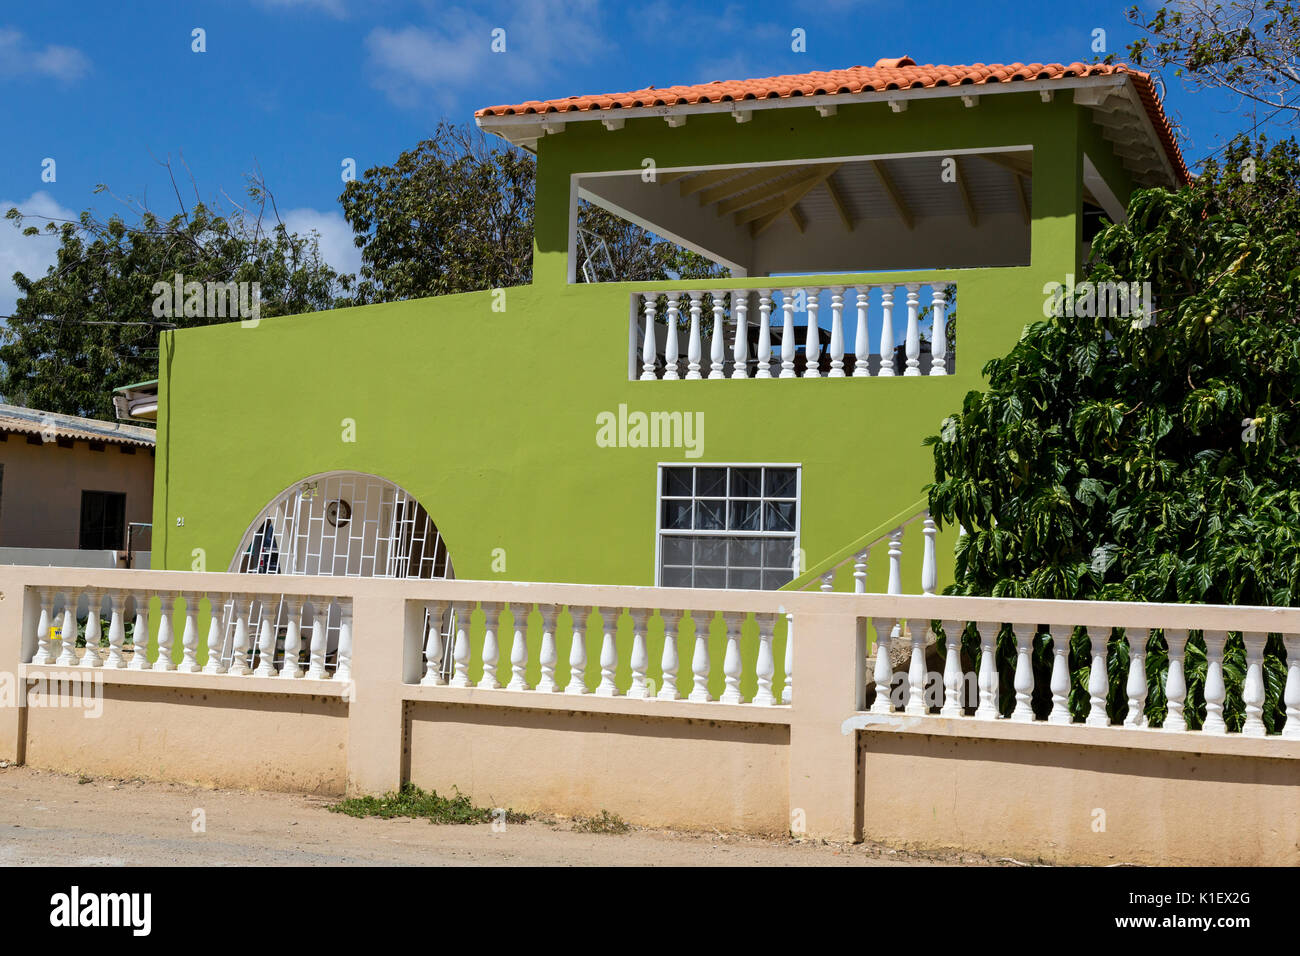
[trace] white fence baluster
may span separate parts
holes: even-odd
[[[158,652],[152,667],[154,671],[170,672],[176,670],[176,665],[172,659],[173,631],[172,624],[176,595],[171,592],[159,591],[158,595],[160,602],[160,617],[157,640]]]
[[[620,611],[615,607],[602,613],[603,633],[600,658],[601,680],[595,692],[595,696],[608,697],[620,696],[616,683],[616,672],[618,663],[617,646],[617,634]]]
[[[929,374],[941,376],[947,374],[946,365],[946,317],[945,313],[946,297],[942,284],[933,284],[932,289],[932,355],[931,366]]]
[[[326,679],[328,675],[326,669],[329,604],[328,599],[319,599],[313,600],[309,598],[304,605],[305,611],[310,611],[312,619],[311,634],[308,650],[309,656],[306,677],[312,679]]]
[[[724,378],[725,358],[725,317],[724,294],[714,291],[711,295],[713,322],[711,341],[711,366],[708,379],[719,379]]]
[[[1203,733],[1219,735],[1227,733],[1223,712],[1226,695],[1222,668],[1225,642],[1227,638],[1227,631],[1205,631],[1203,633],[1206,646],[1206,675],[1204,683],[1204,695],[1207,713],[1203,726]]]
[[[656,696],[661,700],[677,700],[679,695],[677,681],[679,666],[679,656],[677,642],[680,616],[677,612],[661,609],[660,615],[664,623],[664,643],[661,659],[661,686]]]
[[[690,325],[688,347],[688,368],[686,379],[691,380],[701,379],[700,368],[700,362],[702,351],[701,332],[702,292],[689,292],[690,304]]]
[[[632,677],[627,696],[634,699],[648,699],[652,697],[647,679],[649,662],[646,631],[649,611],[639,608],[634,608],[629,612],[633,623],[633,639],[630,662]]]
[[[911,648],[908,675],[905,712],[914,715],[925,715],[928,711],[925,699],[925,688],[927,673],[925,662],[925,649],[928,643],[929,621],[908,620],[907,627]]]
[[[748,298],[749,294],[747,290],[736,290],[731,293],[732,310],[735,327],[732,378],[748,378]]]
[[[919,358],[920,354],[919,327],[919,284],[910,283],[905,286],[907,293],[906,303],[908,315],[905,345],[906,365],[904,376],[917,376],[921,375]]]
[[[1128,700],[1128,711],[1124,721],[1124,727],[1141,728],[1147,725],[1146,717],[1144,712],[1148,691],[1145,665],[1146,647],[1150,632],[1147,628],[1126,628],[1129,646],[1129,668],[1126,686],[1126,692]]]
[[[350,601],[340,601],[340,623],[335,675],[335,679],[341,681],[352,681],[351,671],[353,642],[353,608]]]
[[[266,597],[260,597],[260,622],[258,638],[258,663],[253,675],[264,677],[275,677],[277,673],[274,662],[277,639],[277,624],[272,624],[272,612]]]
[[[512,675],[506,689],[514,691],[526,691],[531,689],[526,682],[526,670],[528,661],[527,632],[527,621],[528,611],[512,611],[513,633],[510,658]]]
[[[832,318],[831,340],[829,345],[830,369],[827,377],[845,377],[844,366],[843,287],[833,287],[831,300]]]
[[[477,684],[478,689],[502,689],[497,674],[500,654],[498,636],[503,606],[484,604],[484,637],[482,653],[482,674]]]
[[[1287,659],[1287,676],[1283,696],[1283,702],[1285,707],[1286,721],[1282,734],[1284,738],[1293,739],[1300,738],[1300,635],[1285,634],[1283,638]]]
[[[246,676],[251,672],[248,663],[249,633],[248,616],[250,603],[241,594],[233,594],[231,612],[234,617],[235,623],[232,647],[232,658],[228,670],[229,675]]]
[[[1184,732],[1188,729],[1184,712],[1187,689],[1184,670],[1185,649],[1188,633],[1186,629],[1175,629],[1167,628],[1163,631],[1168,649],[1168,667],[1165,691],[1167,703],[1167,716],[1163,726],[1164,731]]]
[[[644,293],[644,329],[642,353],[642,371],[639,380],[656,380],[657,377],[655,373],[657,354],[656,348],[655,329],[656,301],[657,297],[656,293]]]
[[[825,593],[834,592],[835,569],[832,569],[821,576],[820,590]]]
[[[771,290],[766,290],[759,291],[759,300],[760,322],[756,353],[756,369],[755,378],[767,379],[771,377],[770,365],[771,353],[771,317],[772,305]]]
[[[135,613],[132,638],[132,658],[126,667],[130,670],[146,670],[150,669],[147,653],[150,633],[148,622],[149,592],[136,592],[133,596],[135,607]]]
[[[1017,655],[1014,676],[1014,685],[1016,701],[1010,720],[1021,722],[1032,722],[1034,718],[1032,707],[1032,696],[1034,688],[1034,680],[1032,666],[1032,652],[1036,630],[1033,625],[1015,624],[1012,629],[1016,642]]]
[[[742,669],[742,660],[740,650],[740,643],[745,614],[728,612],[722,616],[726,627],[726,644],[723,667],[725,686],[719,702],[731,704],[743,703],[739,685]]]
[[[781,342],[781,367],[780,378],[796,378],[795,367],[796,345],[794,319],[794,297],[791,290],[779,290],[782,298],[783,322],[783,328]]]
[[[854,560],[854,569],[853,573],[854,581],[854,593],[861,594],[866,593],[866,581],[868,565],[869,549],[864,549],[856,554]]]
[[[582,607],[570,605],[570,613],[572,620],[572,637],[569,658],[570,677],[564,692],[573,695],[585,695],[590,692],[586,683],[587,654],[586,649],[586,628]]]
[[[202,669],[205,674],[225,674],[227,669],[222,657],[222,648],[224,637],[222,614],[224,607],[223,595],[215,592],[207,592],[210,608],[208,633],[206,638],[207,662]]]
[[[896,373],[894,368],[895,344],[893,329],[893,316],[894,294],[895,285],[883,285],[882,290],[882,325],[880,341],[880,367],[877,376],[884,377],[893,377]]]
[[[304,600],[299,597],[286,597],[286,606],[288,610],[288,618],[284,648],[284,655],[279,676],[285,679],[297,679],[302,677],[302,669],[300,665],[300,655],[302,644],[302,632],[301,623],[303,614]]]
[[[558,662],[558,652],[554,635],[557,612],[556,604],[539,605],[543,626],[539,655],[540,671],[540,679],[535,690],[545,693],[555,693],[561,690],[555,679],[555,669]]]
[[[78,661],[76,653],[77,624],[76,617],[76,607],[78,600],[78,593],[73,590],[68,590],[65,597],[60,634],[60,651],[56,663],[61,666],[75,666]]]
[[[49,589],[38,589],[36,592],[38,597],[40,610],[37,625],[36,638],[37,648],[31,663],[39,665],[51,663],[54,659],[51,653],[51,619],[53,611],[52,603],[53,595]]]
[[[784,671],[783,688],[781,698],[783,704],[790,705],[793,701],[794,642],[795,633],[794,618],[792,613],[786,613],[787,632],[784,655]]]
[[[964,716],[965,710],[962,695],[964,684],[964,673],[961,662],[962,634],[965,628],[965,621],[943,620],[942,624],[945,636],[945,657],[943,677],[944,691],[944,702],[940,712],[940,716],[955,717]]]
[[[708,643],[709,635],[709,621],[702,612],[691,611],[695,632],[695,643],[692,661],[693,688],[687,699],[697,702],[709,702],[713,701],[708,688],[710,665],[710,659]]]
[[[472,612],[472,605],[463,601],[454,605],[455,635],[453,650],[453,660],[454,672],[448,686],[466,688],[472,686],[468,673],[471,656],[470,632]]]
[[[891,692],[893,677],[891,658],[892,636],[897,623],[896,619],[882,618],[874,618],[873,622],[877,635],[873,675],[876,689],[876,697],[870,709],[872,713],[887,714],[892,712]]]
[[[806,315],[807,320],[805,344],[805,378],[821,378],[819,369],[820,357],[820,335],[819,318],[820,296],[821,288],[807,288]]]
[[[1069,663],[1070,639],[1073,632],[1072,625],[1049,625],[1048,630],[1052,639],[1053,661],[1050,682],[1050,688],[1052,696],[1052,707],[1048,719],[1050,723],[1067,724],[1072,722],[1068,699],[1071,686]]]
[[[858,286],[856,299],[857,319],[855,342],[855,357],[853,377],[868,377],[870,373],[869,368],[869,354],[870,350],[868,324],[869,312],[868,308],[870,286]]]
[[[100,616],[100,609],[103,595],[100,591],[92,589],[87,592],[88,598],[88,614],[85,632],[85,650],[79,665],[86,667],[100,667],[103,663],[99,653],[99,647],[102,631]]]
[[[198,601],[197,594],[193,592],[185,592],[181,595],[185,603],[185,614],[182,635],[182,661],[178,668],[180,673],[200,673],[200,667],[197,661],[198,636],[197,621],[197,607]]]
[[[1109,629],[1097,628],[1090,628],[1088,632],[1091,659],[1088,689],[1090,698],[1089,711],[1085,721],[1088,726],[1109,726],[1110,720],[1107,708],[1109,685],[1107,662]]]
[[[1261,737],[1266,736],[1266,728],[1262,720],[1263,708],[1266,699],[1263,670],[1265,644],[1267,640],[1267,633],[1259,632],[1242,632],[1245,649],[1246,671],[1243,684],[1244,723],[1241,731],[1244,736]]]
[[[928,595],[935,594],[937,583],[937,571],[936,546],[937,526],[931,515],[927,512],[923,524],[923,556],[921,582],[922,593]]]
[[[442,667],[444,651],[441,622],[442,618],[441,607],[437,603],[426,606],[426,616],[429,626],[424,652],[426,665],[421,684],[432,686],[442,686],[447,683],[442,674]]]
[[[679,380],[678,364],[679,358],[678,326],[680,320],[679,293],[674,292],[667,295],[667,332],[666,336],[664,380]]]
[[[758,628],[759,644],[755,667],[757,682],[757,688],[752,703],[759,706],[774,706],[777,702],[772,686],[775,670],[772,646],[775,621],[774,615],[756,614],[756,621]]]
[[[999,701],[1000,683],[996,660],[996,644],[1001,625],[996,622],[976,622],[976,627],[980,640],[980,657],[977,683],[979,696],[975,717],[982,719],[996,719],[1000,716]]]
[[[108,656],[105,666],[111,669],[124,669],[127,663],[123,654],[123,647],[125,636],[124,622],[125,594],[119,590],[115,590],[110,593],[110,608],[109,645]]]

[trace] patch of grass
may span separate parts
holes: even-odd
[[[397,792],[389,792],[381,797],[367,796],[348,798],[327,807],[330,811],[357,817],[379,817],[385,819],[400,817],[425,818],[436,824],[476,824],[493,823],[495,809],[474,806],[469,797],[456,788],[454,797],[442,797],[435,791],[426,792],[408,782]],[[522,823],[528,820],[528,814],[506,809],[503,816],[506,823]]]
[[[587,818],[575,818],[573,829],[576,832],[599,834],[625,834],[631,831],[631,826],[619,816],[603,809],[598,816]]]
[[[94,778],[87,775],[83,774],[79,776],[77,783],[83,785],[88,784],[93,782]]]

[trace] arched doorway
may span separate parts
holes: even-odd
[[[336,471],[309,476],[276,496],[249,524],[228,570],[237,573],[354,577],[429,578],[453,579],[453,562],[439,530],[422,504],[397,484],[377,476],[356,472]],[[282,639],[287,626],[289,610],[283,600],[256,602],[249,611],[249,631],[255,635],[266,615]],[[336,603],[327,608],[328,666],[333,667],[341,615]],[[233,652],[234,613],[228,600],[222,657],[229,663]],[[445,638],[452,632],[454,624],[449,612],[438,625]],[[251,664],[257,648],[251,646],[247,663]],[[432,623],[426,618],[424,640]],[[445,666],[452,666],[449,654]]]

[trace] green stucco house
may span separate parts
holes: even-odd
[[[1183,184],[1188,176],[1150,79],[1118,64],[922,66],[905,57],[843,70],[525,103],[479,110],[478,126],[538,156],[534,279],[523,287],[164,333],[161,340],[153,562],[159,568],[745,588],[792,587],[921,511],[932,458],[922,443],[1044,307],[1045,286],[1078,272],[1100,217],[1119,218],[1134,187]],[[630,282],[608,274],[577,221],[580,203],[590,202],[730,268],[727,280]],[[868,590],[885,590],[885,561],[866,566]]]

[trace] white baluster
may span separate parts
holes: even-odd
[[[664,645],[661,657],[661,686],[656,696],[661,700],[678,700],[678,691],[677,680],[679,668],[679,658],[677,642],[678,638],[677,628],[680,621],[680,615],[676,612],[661,609],[660,615],[664,623]]]
[[[853,574],[854,580],[854,593],[859,594],[866,593],[866,582],[868,563],[869,549],[864,549],[856,554],[854,560],[855,561]]]
[[[787,631],[784,655],[784,674],[781,700],[783,704],[790,705],[793,701],[794,640],[795,632],[793,613],[786,613]]]
[[[870,349],[868,328],[869,306],[869,286],[859,286],[857,290],[856,302],[857,312],[857,320],[855,342],[855,359],[853,377],[869,377],[869,355]]]
[[[149,670],[150,666],[147,655],[147,649],[149,641],[148,610],[149,598],[148,592],[136,592],[133,596],[135,611],[132,640],[132,657],[127,669],[136,670]]]
[[[805,345],[805,378],[819,378],[820,346],[819,308],[821,288],[808,288],[807,293],[807,319]]]
[[[928,595],[935,594],[937,583],[936,539],[937,531],[936,523],[928,512],[923,522],[923,532],[924,538],[921,583],[922,593]]]
[[[909,620],[907,624],[911,647],[907,687],[905,713],[924,716],[928,711],[924,695],[927,672],[925,661],[925,648],[928,642],[929,621]]]
[[[540,679],[535,689],[544,693],[556,693],[561,689],[555,681],[555,669],[558,662],[558,652],[555,640],[554,629],[557,613],[556,605],[539,605],[543,626],[539,657],[540,669]]]
[[[88,591],[88,614],[85,633],[85,652],[80,662],[82,667],[101,667],[103,663],[99,653],[99,647],[102,631],[102,626],[100,620],[100,609],[103,595],[100,591],[92,589]]]
[[[748,378],[748,298],[749,294],[747,290],[737,290],[732,292],[732,309],[735,326],[732,378]]]
[[[752,703],[759,706],[774,706],[777,702],[772,686],[775,669],[772,647],[775,616],[759,614],[755,616],[758,628],[759,644],[755,667],[757,682],[757,688]]]
[[[892,713],[891,691],[893,676],[891,657],[892,635],[897,623],[896,619],[882,618],[874,618],[873,623],[877,634],[873,675],[876,689],[876,697],[870,709],[872,713],[887,714]]]
[[[719,379],[724,378],[725,358],[725,345],[724,336],[725,332],[724,297],[721,292],[714,292],[711,299],[712,303],[713,323],[711,339],[711,368],[708,379]]]
[[[904,373],[905,377],[921,375],[919,357],[920,353],[919,310],[919,284],[906,284],[908,320],[905,344],[906,366]]]
[[[326,662],[328,634],[329,599],[319,599],[315,601],[309,599],[305,604],[305,610],[311,613],[312,619],[311,637],[309,647],[309,665],[305,676],[310,679],[327,679]]]
[[[796,345],[794,319],[794,297],[791,290],[779,290],[782,297],[783,327],[781,342],[781,370],[779,378],[796,378],[795,367]]]
[[[210,616],[209,627],[206,640],[207,654],[207,662],[203,668],[203,673],[214,674],[226,674],[227,668],[222,658],[222,647],[224,636],[223,622],[222,618],[224,607],[223,595],[219,593],[209,592]]]
[[[52,607],[52,592],[47,589],[38,589],[36,592],[39,602],[40,609],[36,631],[37,649],[30,663],[40,665],[51,663],[54,659],[51,653],[51,642],[50,638]]]
[[[512,613],[513,623],[513,634],[510,659],[511,663],[512,675],[506,689],[514,691],[526,691],[531,689],[528,685],[525,677],[528,660],[528,652],[526,636],[527,632],[527,611],[517,611]]]
[[[1032,707],[1032,696],[1034,688],[1034,680],[1032,668],[1032,652],[1036,630],[1033,625],[1015,624],[1012,629],[1016,642],[1016,664],[1013,683],[1016,701],[1010,720],[1018,722],[1032,722],[1034,718]]]
[[[168,672],[177,670],[172,658],[173,632],[172,624],[176,595],[168,592],[158,592],[160,603],[160,618],[157,641],[158,652],[152,668],[155,671],[161,671]]]
[[[1109,629],[1095,628],[1088,631],[1091,658],[1088,685],[1090,700],[1088,715],[1085,720],[1085,725],[1105,727],[1111,725],[1107,707],[1109,688],[1109,681],[1107,667],[1107,658]]]
[[[617,637],[619,610],[612,608],[602,614],[603,634],[600,658],[601,680],[595,692],[595,696],[612,697],[620,695],[615,682],[618,661],[617,648]]]
[[[1223,679],[1222,666],[1227,633],[1222,631],[1203,631],[1206,647],[1206,675],[1204,683],[1204,694],[1207,712],[1203,727],[1205,733],[1219,735],[1226,734],[1227,730],[1223,715],[1226,690]]]
[[[1258,632],[1243,632],[1242,636],[1245,647],[1246,671],[1243,687],[1244,723],[1241,731],[1244,736],[1261,737],[1266,736],[1266,728],[1262,720],[1263,708],[1265,701],[1265,689],[1263,671],[1264,653],[1268,633]]]
[[[633,639],[630,662],[632,681],[626,696],[636,699],[648,699],[652,697],[649,687],[647,676],[649,662],[646,638],[646,630],[649,612],[644,609],[632,609],[630,613],[633,623]]]
[[[655,368],[656,362],[655,319],[657,294],[647,292],[644,296],[644,330],[642,354],[642,371],[639,380],[656,380]]]
[[[946,375],[946,321],[945,308],[946,298],[942,285],[932,285],[932,355],[930,375]]]
[[[428,633],[423,654],[427,665],[420,684],[432,686],[442,686],[447,683],[442,674],[444,648],[441,623],[442,617],[441,607],[437,604],[432,604],[426,607],[426,615],[428,622]]]
[[[273,611],[264,596],[260,600],[260,621],[258,639],[258,662],[253,675],[261,677],[275,677],[277,673],[274,662],[277,639],[278,622],[272,623],[272,615],[278,616],[278,611]]]
[[[299,597],[285,597],[288,616],[284,649],[284,655],[279,676],[284,679],[301,679],[302,671],[299,661],[301,646],[301,624],[304,601]]]
[[[1150,632],[1148,628],[1126,628],[1129,646],[1129,668],[1126,686],[1128,702],[1128,710],[1123,726],[1134,728],[1142,728],[1148,725],[1144,711],[1148,692],[1145,664],[1146,647]]]
[[[888,546],[889,572],[887,587],[887,594],[901,594],[901,568],[903,528],[899,527],[890,533]],[[890,638],[897,639],[902,638],[902,621],[896,621]]]
[[[197,595],[193,592],[184,592],[182,596],[185,603],[185,614],[182,635],[182,645],[183,659],[177,670],[182,673],[200,673],[200,667],[197,661],[198,635],[197,626]]]
[[[56,663],[61,666],[75,666],[78,661],[75,647],[77,635],[76,607],[78,600],[78,593],[74,591],[67,591],[64,605],[60,635],[60,651]]]
[[[685,379],[692,380],[701,379],[700,368],[700,360],[702,352],[701,339],[701,330],[702,292],[689,292],[690,302],[690,326],[688,348],[688,371]]]
[[[482,654],[483,671],[477,685],[478,689],[501,689],[502,685],[497,676],[499,657],[499,647],[498,636],[503,606],[484,604],[484,638]]]
[[[1286,722],[1281,735],[1289,739],[1300,739],[1300,636],[1288,634],[1282,636],[1287,657],[1287,678],[1284,689],[1283,702],[1285,706]]]
[[[1163,727],[1165,731],[1183,732],[1188,729],[1184,712],[1187,691],[1184,668],[1185,648],[1188,634],[1187,630],[1165,628],[1164,633],[1168,650],[1168,668],[1165,691],[1167,702],[1167,714]]]
[[[962,696],[964,681],[964,673],[961,662],[961,637],[966,622],[960,621],[944,620],[942,624],[945,636],[944,689],[944,702],[940,712],[941,716],[952,717],[964,717],[965,711]]]
[[[829,350],[831,368],[827,377],[845,377],[844,366],[843,287],[833,287],[831,300],[832,318],[831,340]]]
[[[825,593],[834,592],[834,587],[835,569],[832,569],[821,576],[820,590]]]
[[[109,646],[108,657],[105,666],[111,669],[124,669],[127,663],[123,654],[123,646],[125,637],[124,620],[125,594],[120,591],[112,591],[110,595],[110,609]]]
[[[895,377],[894,360],[895,344],[893,330],[893,320],[892,316],[894,301],[894,285],[884,285],[882,289],[882,326],[880,342],[880,367],[877,376],[886,377]]]
[[[756,371],[755,378],[766,379],[771,377],[770,365],[771,353],[771,315],[772,307],[771,290],[760,290],[759,297],[760,322],[756,356]]]
[[[680,320],[679,293],[673,292],[668,294],[667,323],[667,334],[666,339],[664,380],[679,380],[678,364],[679,358],[678,326]]]
[[[237,676],[245,676],[251,673],[248,665],[249,631],[248,623],[249,603],[242,595],[233,594],[231,611],[235,620],[235,625],[232,646],[232,659],[228,669],[229,674]]]
[[[467,688],[472,686],[468,673],[471,656],[470,630],[472,613],[472,608],[468,603],[461,602],[454,605],[454,611],[456,634],[453,649],[453,660],[454,672],[449,684],[452,687]],[[554,611],[552,606],[552,624]]]
[[[692,661],[693,688],[687,699],[697,702],[709,702],[713,701],[708,688],[710,665],[710,657],[708,644],[709,632],[709,622],[702,614],[697,619],[696,612],[691,612],[695,630],[695,643]]]
[[[1049,723],[1068,724],[1072,722],[1068,699],[1071,686],[1069,663],[1070,639],[1074,628],[1069,625],[1054,624],[1047,627],[1052,639],[1053,661],[1049,686],[1052,694],[1052,707],[1048,719]]]
[[[1000,625],[995,622],[975,622],[980,640],[980,657],[978,678],[979,701],[975,714],[976,718],[991,720],[996,719],[1000,716],[999,703],[1000,680],[996,662],[996,643]]]
[[[727,613],[723,615],[727,633],[723,667],[725,684],[723,693],[720,699],[721,703],[736,704],[743,703],[739,685],[742,669],[742,661],[740,647],[744,615],[735,613]]]
[[[573,695],[585,695],[589,693],[585,675],[587,663],[585,626],[582,616],[582,608],[570,605],[573,629],[569,658],[570,676],[564,692]]]
[[[353,642],[353,609],[350,602],[340,602],[340,623],[335,675],[335,679],[339,681],[352,681],[351,671]]]

